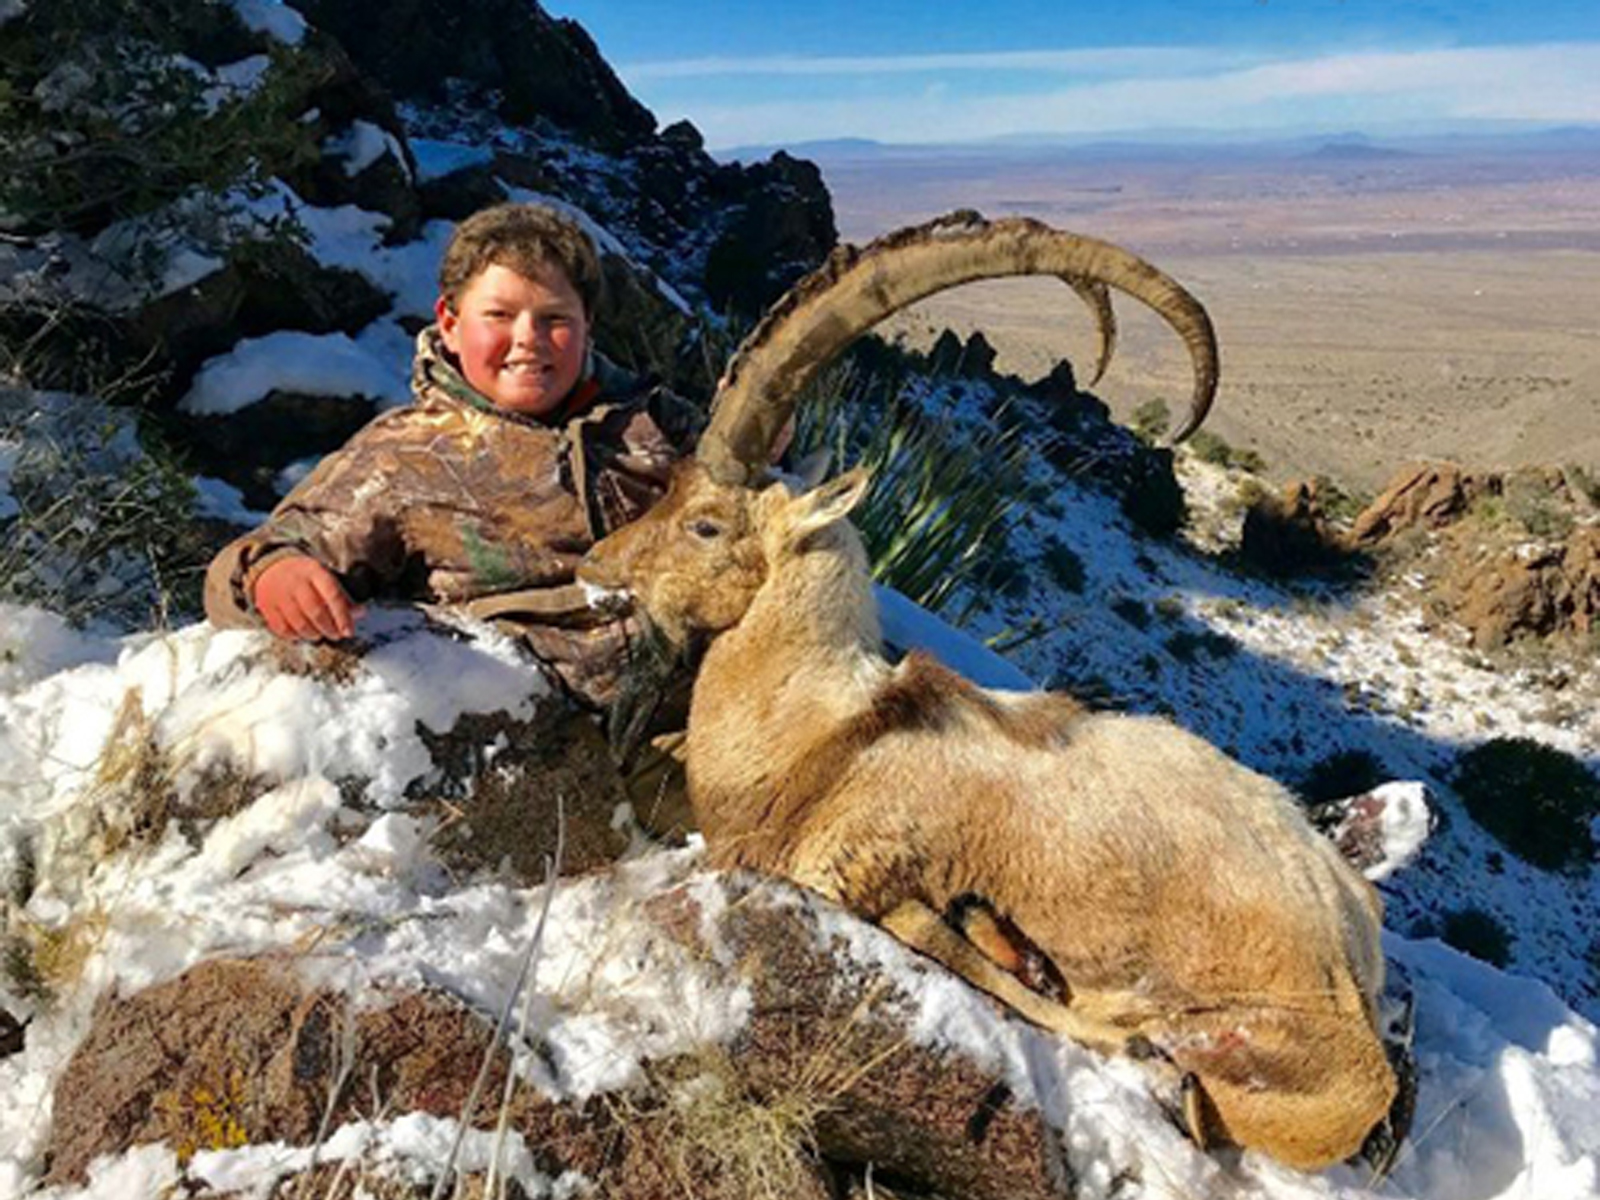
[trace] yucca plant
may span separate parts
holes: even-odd
[[[854,519],[867,547],[875,580],[896,589],[933,612],[944,613],[959,596],[967,601],[957,619],[965,618],[982,599],[983,572],[1002,550],[1026,492],[1026,465],[1031,454],[1008,404],[1002,405],[985,425],[963,425],[930,417],[922,404],[928,391],[942,386],[897,372],[868,370],[851,358],[822,371],[799,406],[793,453],[797,458],[825,449],[835,470],[857,463],[870,469],[875,483]]]

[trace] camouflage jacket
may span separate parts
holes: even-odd
[[[442,350],[435,327],[420,334],[412,381],[414,404],[376,417],[289,493],[261,527],[226,546],[209,566],[205,592],[206,613],[218,627],[261,625],[250,599],[255,581],[269,564],[291,554],[309,554],[335,572],[353,598],[409,600],[452,605],[518,634],[576,696],[592,706],[610,703],[633,631],[626,622],[603,619],[588,607],[574,576],[579,560],[601,535],[641,515],[663,493],[671,465],[688,450],[698,431],[698,415],[686,402],[662,388],[650,387],[601,359],[577,393],[590,401],[575,414],[548,424],[497,409],[467,384]]]

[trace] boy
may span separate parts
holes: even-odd
[[[207,572],[205,603],[208,616],[219,628],[262,624],[282,638],[334,639],[352,636],[361,601],[377,596],[448,604],[515,631],[569,693],[590,708],[610,703],[627,653],[628,630],[588,608],[574,572],[585,551],[606,532],[639,516],[664,492],[670,465],[690,449],[699,416],[672,393],[642,384],[592,352],[592,324],[601,286],[601,267],[591,242],[573,222],[540,205],[502,204],[472,215],[453,234],[441,265],[435,324],[419,335],[412,379],[415,404],[377,417],[291,491],[263,526],[223,548]]]

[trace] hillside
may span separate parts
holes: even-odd
[[[349,647],[295,648],[195,620],[194,567],[374,413],[405,401],[411,340],[432,313],[433,273],[451,222],[495,198],[542,199],[578,216],[604,252],[609,298],[598,336],[605,352],[704,401],[738,330],[833,247],[834,209],[814,165],[782,154],[745,167],[715,164],[686,123],[659,131],[580,28],[529,5],[185,3],[129,32],[130,6],[104,1],[102,39],[32,0],[0,8],[0,52],[38,108],[0,127],[14,152],[42,156],[35,182],[0,198],[0,1197],[429,1196],[457,1170],[472,1194],[519,1196],[1491,1197],[1600,1195],[1600,883],[1600,690],[1596,496],[1578,476],[1433,470],[1408,477],[1358,516],[1326,488],[1277,495],[1216,439],[1170,456],[1114,425],[1066,364],[1034,386],[999,373],[984,341],[943,338],[924,354],[871,346],[829,383],[850,393],[844,443],[859,450],[893,411],[947,460],[1003,430],[1021,448],[1004,470],[982,468],[1006,515],[938,622],[886,597],[887,634],[984,671],[1016,672],[1102,707],[1164,714],[1316,803],[1361,796],[1397,820],[1365,865],[1384,899],[1392,1000],[1415,1002],[1416,1121],[1386,1182],[1351,1164],[1304,1176],[1253,1153],[1201,1152],[1178,1131],[1171,1080],[1044,1035],[877,930],[788,885],[705,870],[699,838],[627,803],[597,733],[574,733],[520,647],[488,627],[377,605]],[[156,173],[122,196],[94,155],[56,157],[40,130],[101,131],[128,70],[164,64],[186,125],[125,128],[148,153],[226,127],[250,148],[215,193]],[[895,378],[898,408],[850,380]],[[104,198],[63,212],[65,194]]]

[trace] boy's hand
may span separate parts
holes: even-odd
[[[360,614],[331,571],[310,556],[298,555],[274,562],[263,571],[254,584],[252,602],[272,633],[282,638],[339,640],[353,636],[355,618]]]

